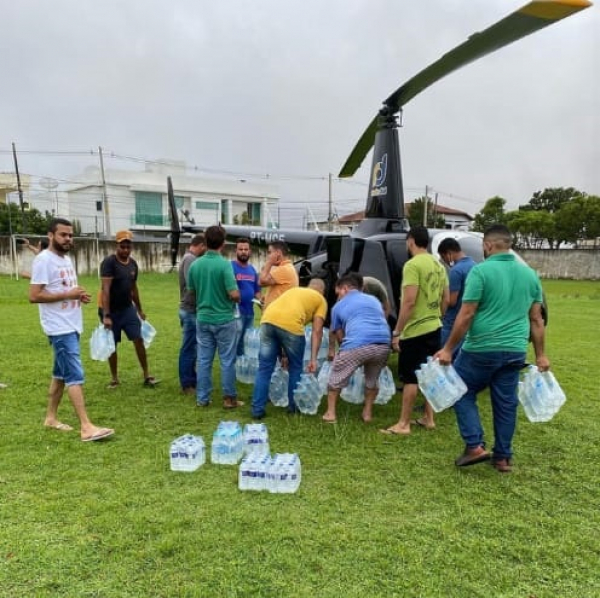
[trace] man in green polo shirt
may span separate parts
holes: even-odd
[[[467,386],[467,393],[454,405],[459,431],[465,443],[465,450],[454,462],[459,468],[492,459],[492,463],[499,472],[506,473],[511,471],[512,443],[517,417],[519,370],[524,366],[528,342],[531,337],[538,367],[542,371],[549,370],[550,363],[544,352],[544,324],[542,316],[542,289],[537,274],[510,251],[512,240],[510,231],[506,226],[497,224],[485,230],[483,241],[485,261],[472,268],[467,279],[461,306],[449,338],[437,356],[442,364],[451,362],[453,350],[466,333],[466,338],[454,365],[456,370]],[[476,403],[477,393],[486,388],[490,389],[495,439],[492,454],[485,449],[484,436]]]
[[[241,406],[242,402],[237,400],[237,393],[235,383],[236,332],[237,328],[235,316],[240,297],[231,262],[220,255],[225,243],[225,230],[219,226],[211,226],[204,231],[207,249],[205,254],[194,261],[190,267],[187,279],[187,288],[195,294],[197,321],[197,373],[196,398],[198,406],[209,406],[212,387],[212,369],[215,353],[218,349],[221,370],[221,381],[224,407],[229,409]]]

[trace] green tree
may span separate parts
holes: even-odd
[[[562,205],[555,215],[556,219],[556,233],[560,241],[569,243],[578,244],[582,241],[591,240],[597,240],[600,236],[600,197],[594,196],[588,196],[583,194]]]
[[[561,206],[575,198],[583,195],[581,192],[571,187],[567,188],[547,188],[542,191],[538,191],[534,193],[528,204],[519,207],[520,210],[529,210],[544,211],[554,213],[559,210]]]
[[[520,209],[506,213],[505,218],[505,223],[510,229],[514,236],[514,245],[515,249],[524,248],[541,248],[548,239],[554,237],[556,229],[555,226],[555,215],[545,211],[524,210]]]
[[[427,228],[445,228],[445,219],[439,214],[435,214],[435,205],[430,199],[423,196],[414,200],[409,206],[408,215],[408,219],[411,226],[416,226],[423,225],[424,206],[427,205]]]
[[[505,224],[506,216],[504,209],[507,201],[498,195],[487,200],[482,210],[475,215],[472,228],[475,232],[484,232],[486,228],[493,224]]]
[[[22,215],[19,205],[13,203],[7,204],[0,204],[0,234],[23,234],[44,235],[47,233],[49,223],[53,216],[47,210],[44,215],[38,210],[34,208],[26,209]],[[25,231],[23,228],[23,218],[25,221]]]

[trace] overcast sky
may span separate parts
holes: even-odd
[[[199,0],[102,0],[20,0],[1,3],[0,171],[12,171],[11,141],[21,150],[65,151],[103,148],[120,155],[181,160],[202,170],[230,171],[250,180],[250,174],[269,174],[281,192],[282,205],[298,208],[327,201],[327,173],[337,174],[361,134],[389,93],[443,54],[523,5],[523,0],[430,0],[410,3],[394,0],[227,0],[218,3]],[[422,194],[426,185],[439,193],[439,203],[474,214],[493,195],[502,195],[513,209],[543,187],[570,186],[600,196],[600,3],[457,71],[416,97],[405,107],[400,138],[406,200]],[[35,176],[69,178],[81,166],[73,157],[26,153],[20,157],[20,169]],[[350,183],[334,183],[334,202],[339,214],[364,208],[370,155]],[[301,177],[323,177],[314,183],[302,183]],[[82,165],[96,164],[91,156]]]

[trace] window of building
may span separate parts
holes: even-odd
[[[230,222],[229,217],[229,204],[228,200],[224,199],[225,200],[221,200],[221,222],[224,223],[228,223]]]
[[[162,226],[164,222],[162,210],[162,193],[142,192],[135,191],[135,225],[145,225]]]
[[[248,217],[250,224],[260,224],[261,220],[261,203],[247,203],[247,209]]]
[[[211,210],[216,213],[220,212],[219,211],[219,203],[217,202],[203,201],[196,201],[195,204],[195,208],[198,210]]]

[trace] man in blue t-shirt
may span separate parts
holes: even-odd
[[[240,294],[240,301],[239,306],[240,316],[238,325],[237,356],[242,356],[244,353],[244,336],[247,329],[252,327],[254,323],[254,305],[253,300],[261,301],[261,288],[259,284],[259,278],[256,270],[249,262],[251,254],[250,244],[248,238],[239,238],[236,242],[236,260],[232,261],[233,270]]]
[[[353,373],[360,367],[364,366],[365,390],[365,401],[362,418],[365,423],[372,421],[372,407],[378,392],[378,380],[382,369],[386,366],[390,348],[391,336],[381,303],[374,296],[368,295],[360,291],[363,285],[362,275],[356,273],[347,273],[336,282],[336,293],[339,299],[333,308],[330,327],[340,347],[339,352],[334,356],[328,386],[328,406],[322,420],[328,423],[336,423],[336,404],[342,388],[346,387]]]
[[[472,268],[476,265],[475,261],[464,253],[458,241],[453,238],[445,238],[439,243],[438,252],[440,258],[446,265],[450,267],[449,276],[449,295],[447,308],[442,320],[441,347],[445,344],[450,335],[454,322],[462,304],[462,299],[467,276]],[[453,359],[455,359],[462,345],[464,339],[461,339],[453,351]]]

